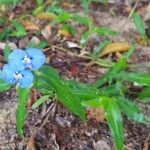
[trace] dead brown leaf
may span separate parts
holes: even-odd
[[[35,136],[36,135],[32,134],[28,141],[27,146],[27,150],[36,150],[35,145],[35,139],[34,141]]]
[[[58,16],[53,13],[45,12],[39,14],[35,17],[40,20],[51,21],[57,17]]]
[[[27,106],[28,110],[32,105],[38,98],[38,91],[34,88],[32,88],[30,93],[30,97],[28,99]]]
[[[23,20],[21,21],[22,25],[26,28],[25,29],[30,31],[35,30],[39,30],[39,27],[35,24],[32,22],[28,20]]]
[[[70,33],[65,30],[61,29],[59,29],[58,32],[58,34],[68,38],[69,36],[70,38]]]
[[[48,25],[41,31],[41,35],[42,34],[44,38],[48,40],[51,35],[51,27],[52,26]]]
[[[88,111],[88,113],[87,118],[90,119],[94,119],[99,122],[103,122],[105,118],[104,114],[104,110],[101,108],[90,108]]]
[[[130,45],[126,43],[121,43],[117,42],[115,43],[111,43],[106,46],[100,55],[101,57],[106,55],[110,53],[119,52],[123,52],[129,50],[129,49],[131,46]]]

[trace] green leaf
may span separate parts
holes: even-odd
[[[32,106],[32,107],[30,108],[35,109],[41,105],[49,99],[50,95],[45,95],[43,96],[36,101]]]
[[[131,56],[135,49],[135,48],[134,44],[129,50],[129,51],[124,54],[123,58],[122,58],[116,62],[110,70],[105,74],[101,77],[97,79],[94,85],[97,87],[99,87],[105,83],[107,82],[111,83],[112,79],[116,77],[116,73],[117,74],[121,71],[127,67],[127,61],[130,56]]]
[[[74,20],[78,22],[79,24],[89,27],[92,23],[90,19],[88,17],[84,16],[77,15],[73,15],[72,19],[73,17],[73,21]]]
[[[126,89],[124,85],[120,82],[115,83],[117,84],[107,86],[107,87],[102,88],[102,89],[101,93],[106,96],[112,96],[110,97],[114,96],[123,95],[125,93]]]
[[[101,107],[103,107],[105,111],[105,116],[113,138],[115,143],[116,150],[123,150],[123,143],[124,139],[123,134],[123,126],[121,114],[120,109],[117,103],[116,99],[112,98],[104,97],[105,96],[101,96],[99,97],[95,98],[97,99],[93,99],[86,101],[82,102],[83,107],[84,106],[88,106],[96,108]]]
[[[106,113],[105,114],[106,119],[110,130],[111,132],[112,137],[113,137],[116,149],[117,150],[121,150],[125,149],[123,147],[124,136],[123,138],[123,126],[121,114],[120,109],[117,103],[116,99],[111,98],[113,99],[108,98],[107,100],[107,104],[105,105],[105,109],[104,107]]]
[[[125,72],[121,72],[117,74],[116,77],[117,79],[124,80],[132,82],[136,82],[142,85],[150,86],[150,74],[138,73],[133,73]]]
[[[145,88],[142,92],[139,93],[139,97],[141,102],[150,103],[150,87]]]
[[[33,47],[34,48],[43,49],[49,45],[50,44],[46,41],[40,41],[40,43],[36,44],[33,42],[29,42],[27,46],[27,48]]]
[[[91,31],[92,33],[96,33],[100,36],[108,35],[112,35],[112,36],[117,34],[117,32],[113,31],[108,28],[104,27],[94,27]]]
[[[119,60],[118,61],[112,68],[112,70],[111,68],[108,72],[98,79],[96,81],[94,85],[97,87],[101,86],[102,85],[107,82],[111,82],[112,79],[117,73],[125,68],[127,64],[126,63],[126,59],[123,58]]]
[[[11,50],[8,44],[6,42],[5,48],[3,52],[4,54],[4,58],[6,62],[8,62],[8,58],[11,52]]]
[[[37,7],[38,7],[43,5],[43,0],[36,0]]]
[[[75,95],[77,95],[80,99],[80,101],[85,101],[97,98],[101,94],[98,89],[90,85],[78,83],[78,82],[70,80],[69,80],[66,82],[70,85],[69,86]]]
[[[80,0],[81,5],[85,10],[87,13],[89,11],[89,7],[91,0]]]
[[[11,4],[15,5],[21,0],[0,0],[0,4]]]
[[[105,105],[105,101],[107,100],[107,97],[102,96],[98,96],[97,98],[86,101],[82,102],[82,105],[85,106],[97,108],[106,106]]]
[[[65,12],[60,13],[58,17],[55,18],[57,19],[54,19],[51,23],[51,25],[54,25],[60,23],[65,22],[71,19],[72,18],[72,14],[69,13],[64,11]]]
[[[72,25],[68,24],[63,24],[61,28],[61,29],[66,31],[72,35],[75,35],[76,33],[75,29]]]
[[[23,128],[26,118],[27,114],[26,107],[26,105],[30,91],[30,89],[28,88],[18,88],[17,94],[18,98],[19,102],[18,100],[18,105],[16,113],[16,128],[17,132],[19,135],[19,136],[23,137],[23,131],[24,133]]]
[[[50,6],[48,6],[46,12],[50,12],[58,15],[62,13],[63,12],[65,11],[58,6],[52,5]]]
[[[135,12],[132,13],[132,18],[137,30],[137,31],[142,37],[144,39],[145,43],[147,43],[147,39],[148,41],[146,34],[144,26],[144,23],[140,16]]]
[[[7,90],[12,86],[5,81],[0,78],[0,92],[3,92]]]
[[[96,58],[96,60],[94,61],[96,65],[97,64],[104,67],[108,67],[108,68],[113,67],[114,63],[107,60],[101,59],[100,58]],[[91,56],[92,58],[93,56]],[[95,56],[94,57],[95,57]],[[95,59],[95,58],[94,58]]]
[[[93,2],[97,2],[101,3],[106,4],[110,1],[108,0],[92,0]]]
[[[117,100],[117,102],[120,108],[121,112],[125,114],[128,118],[136,122],[141,123],[145,123],[143,124],[147,123],[147,119],[145,115],[141,112],[137,105],[130,101],[125,98],[121,97],[118,97]]]
[[[45,95],[46,94],[47,95],[51,95],[52,92],[53,94],[53,89],[46,83],[44,79],[41,79],[39,78],[34,85],[38,90],[39,92]],[[51,89],[50,90],[50,88],[51,88]]]
[[[72,112],[79,116],[84,122],[85,120],[85,111],[82,106],[79,98],[71,89],[68,84],[64,80],[60,78],[56,71],[52,68],[47,66],[43,66],[45,67],[42,67],[40,71],[41,71],[43,79],[45,80],[46,84],[50,86],[50,90],[53,89],[54,89],[55,92],[60,102]]]
[[[96,48],[94,48],[93,53],[94,56],[97,57],[98,57],[100,52],[111,42],[107,40],[103,40],[105,41],[100,42]]]
[[[91,34],[91,32],[87,31],[88,32],[84,32],[81,37],[80,42],[81,46],[82,46],[87,43],[88,40]]]
[[[14,27],[14,28],[17,30],[13,32],[8,35],[19,38],[27,35],[27,33],[25,29],[21,24],[22,23],[17,22],[19,21],[13,20],[12,23]]]
[[[0,34],[0,40],[4,40],[9,36],[10,30],[8,27],[5,27]]]

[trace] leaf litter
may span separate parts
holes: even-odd
[[[57,108],[56,109],[55,116],[49,118],[47,122],[40,131],[39,130],[35,136],[34,141],[31,135],[34,130],[38,130],[40,126],[43,122],[42,114],[48,112],[48,107],[52,105],[52,103],[48,102],[35,111],[30,110],[30,113],[26,125],[26,131],[25,135],[27,140],[29,139],[28,145],[19,139],[13,129],[16,127],[14,125],[15,121],[13,117],[12,122],[12,126],[9,122],[9,127],[7,121],[3,118],[8,117],[8,121],[12,115],[14,115],[15,110],[12,109],[16,106],[16,99],[13,99],[10,103],[10,93],[14,98],[13,91],[11,91],[8,93],[0,94],[2,101],[0,101],[2,107],[0,110],[2,111],[1,118],[2,129],[4,128],[6,130],[2,130],[0,139],[0,148],[8,148],[25,149],[26,146],[34,148],[34,147],[44,149],[92,149],[96,149],[96,142],[99,146],[106,145],[103,147],[108,147],[108,149],[112,149],[113,145],[108,128],[103,117],[102,112],[98,112],[102,118],[96,113],[95,112],[93,118],[91,114],[87,125],[80,123],[79,119],[74,116],[59,104],[56,104]],[[67,79],[74,79],[83,82],[87,82],[91,83],[95,81],[99,74],[103,74],[106,70],[100,69],[96,66],[87,66],[87,60],[85,59],[75,57],[65,52],[61,51],[56,48],[53,52],[51,49],[46,50],[47,55],[49,55],[51,59],[50,60],[51,65],[58,69],[63,76]],[[92,15],[94,22],[101,26],[106,26],[117,31],[116,29],[120,27],[122,23],[126,22],[127,14],[126,9],[125,11],[126,6],[116,2],[105,7],[109,7],[110,12],[106,11],[103,4],[99,8],[93,5],[94,10]],[[130,149],[142,149],[143,144],[147,145],[148,137],[148,133],[150,131],[150,127],[132,123],[125,118],[124,119],[125,130],[126,139],[125,144],[125,148]],[[76,43],[76,41],[79,41],[78,37],[70,39],[67,32],[62,31],[60,32],[61,28],[57,27],[53,29],[44,28],[48,31],[48,35],[44,34],[42,35],[43,37],[36,35],[41,41],[44,38],[57,45],[61,47],[64,46],[64,48],[71,47],[72,51],[78,54],[79,50],[78,45],[72,46],[67,46],[65,42],[72,41],[72,43]],[[112,42],[127,43],[132,43],[134,40],[136,31],[132,23],[128,21],[122,29],[119,36],[110,38]],[[130,62],[143,63],[148,63],[150,60],[149,55],[149,51],[150,50],[146,51],[147,47],[141,47],[139,46],[137,50],[134,54],[130,60]],[[118,49],[110,47],[114,50],[109,49],[107,60],[108,59],[112,60],[113,54],[109,54],[118,51],[124,51],[128,50],[128,45],[123,46],[119,50]],[[32,29],[30,31],[43,27],[43,23],[40,24],[38,28],[29,20],[28,25],[27,22],[22,26],[27,25],[26,30]],[[41,18],[41,16],[36,18],[43,21],[49,21],[56,16],[44,14]],[[9,38],[9,42],[13,42],[14,44],[18,45],[19,39],[13,37]],[[92,43],[88,42],[87,47],[87,51],[93,49],[94,41]],[[23,32],[19,34],[15,32],[16,37],[23,36],[27,37],[26,32],[22,30]],[[114,17],[110,15],[111,10],[119,14]],[[62,4],[69,9],[73,9],[74,5],[68,8],[68,4]],[[118,3],[125,12],[121,12],[118,8]],[[97,41],[100,41],[104,38],[96,36]],[[60,35],[53,36],[55,32],[61,33]],[[29,39],[33,38],[32,31],[29,36]],[[149,109],[149,106],[143,106],[145,110]],[[72,68],[76,68],[77,71],[72,71]],[[4,112],[5,109],[8,110],[8,114]],[[13,107],[10,111],[8,107]],[[68,128],[67,124],[72,125]],[[145,5],[143,3],[141,1],[141,5]],[[25,3],[24,6],[29,5]],[[84,10],[79,9],[80,12]],[[7,142],[8,146],[5,146]],[[8,133],[6,138],[6,133]]]

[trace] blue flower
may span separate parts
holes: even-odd
[[[14,68],[17,68],[19,70],[23,70],[27,68],[32,69],[30,70],[35,70],[40,68],[45,62],[46,59],[44,54],[39,49],[35,48],[29,48],[26,50],[16,49],[10,54],[8,59],[10,64],[12,64]]]
[[[16,68],[12,67],[12,65],[5,64],[3,67],[2,71],[1,72],[1,78],[10,84],[17,84],[22,88],[26,88],[30,86],[31,86],[32,83],[34,78],[32,73],[28,70],[22,70],[20,71]]]

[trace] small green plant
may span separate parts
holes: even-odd
[[[98,79],[92,84],[80,83],[73,80],[65,80],[60,76],[56,70],[45,63],[46,56],[39,50],[49,46],[48,41],[42,41],[37,44],[29,42],[26,50],[16,49],[11,51],[9,46],[6,44],[4,51],[4,59],[7,64],[5,64],[0,72],[0,93],[8,90],[12,87],[16,86],[16,94],[18,98],[18,106],[16,112],[16,128],[19,136],[24,137],[24,126],[27,115],[26,105],[30,92],[30,88],[35,88],[43,95],[33,104],[31,108],[34,109],[46,102],[50,97],[61,102],[67,109],[79,117],[84,122],[86,122],[86,107],[103,108],[105,112],[105,118],[109,127],[112,136],[114,140],[116,150],[123,150],[124,134],[123,129],[122,114],[124,114],[127,118],[136,122],[146,124],[148,121],[147,117],[140,111],[139,107],[135,104],[130,96],[130,88],[128,88],[127,84],[137,83],[144,88],[140,93],[135,93],[141,102],[150,103],[150,75],[148,74],[131,72],[126,71],[129,66],[127,61],[136,48],[133,45],[125,55],[115,63],[108,62],[105,60],[99,58],[99,53],[111,42],[108,40],[104,40],[94,48],[93,53],[85,56],[90,56],[91,60],[96,60],[96,64],[99,64],[103,66],[111,67],[109,71]],[[68,12],[60,8],[61,0],[55,1],[50,5],[45,5],[44,0],[36,0],[36,9],[32,12],[34,16],[44,12],[48,13],[52,13],[56,16],[49,24],[53,26],[59,23],[60,29],[65,30],[75,37],[76,33],[75,27],[71,25],[70,21],[74,21],[81,25],[86,27],[86,31],[81,36],[80,45],[84,51],[86,45],[92,33],[102,36],[108,35],[113,36],[118,33],[105,27],[98,27],[86,16],[82,16],[78,14]],[[21,38],[27,35],[28,33],[23,25],[21,24],[19,19],[14,19],[12,22],[12,28],[5,27],[0,34],[0,40],[6,40],[8,36],[12,37]],[[143,22],[138,14],[134,12],[132,15],[133,20],[137,30],[146,43],[147,41],[147,37],[145,31]],[[107,3],[109,0],[81,0],[80,2],[82,7],[88,12],[89,8],[91,2],[96,2]],[[0,0],[0,4],[10,4],[15,6],[21,0]],[[0,17],[0,22],[5,25],[5,18]]]
[[[31,87],[36,88],[43,96],[33,104],[32,109],[34,109],[41,105],[51,97],[55,97],[55,100],[59,100],[65,107],[80,118],[84,122],[86,122],[86,118],[85,107],[102,107],[105,112],[105,117],[107,121],[111,134],[114,139],[116,150],[123,150],[123,143],[124,139],[122,117],[122,113],[126,115],[130,119],[136,122],[141,123],[147,123],[147,119],[145,115],[141,112],[137,105],[130,101],[125,95],[126,93],[131,91],[125,86],[124,82],[128,81],[131,82],[136,82],[142,85],[147,88],[140,94],[140,97],[144,97],[146,92],[146,96],[149,97],[150,95],[147,94],[147,90],[149,89],[150,85],[150,75],[141,73],[130,73],[123,70],[127,67],[127,60],[133,52],[135,48],[134,46],[125,54],[123,58],[118,61],[109,71],[100,78],[92,85],[80,83],[70,80],[65,80],[59,76],[56,70],[49,66],[43,64],[45,61],[45,56],[39,49],[35,48],[29,48],[25,51],[23,50],[17,49],[10,53],[8,45],[5,49],[4,54],[5,59],[9,64],[5,64],[1,72],[0,87],[1,92],[5,91],[12,87],[12,85],[16,85],[19,88],[16,88],[19,101],[18,102],[18,107],[16,113],[16,128],[19,135],[23,137],[23,129],[25,121],[27,116],[26,105],[30,92]]]

